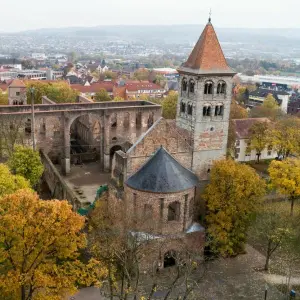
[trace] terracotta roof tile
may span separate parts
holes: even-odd
[[[228,65],[219,42],[215,31],[210,21],[206,26],[201,35],[199,39],[191,53],[188,59],[179,69],[179,71],[185,68],[201,71],[207,73],[212,73],[214,72],[219,73],[223,72],[228,73],[234,73]]]
[[[108,92],[113,92],[113,90],[114,82],[103,82],[99,83],[94,83],[89,86],[84,86],[80,84],[72,84],[70,88],[75,89],[82,93],[95,93],[100,91],[100,89],[104,89]]]
[[[14,79],[9,85],[9,87],[26,87],[26,86],[23,81],[22,81],[18,79]]]

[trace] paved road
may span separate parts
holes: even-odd
[[[90,288],[85,288],[80,290],[77,294],[69,298],[69,300],[106,300],[108,299],[100,295],[100,292],[98,288],[92,287],[88,287]]]

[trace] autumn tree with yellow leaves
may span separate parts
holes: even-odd
[[[87,286],[100,283],[106,275],[106,269],[96,259],[84,264],[78,260],[79,250],[86,246],[85,235],[82,231],[84,224],[84,218],[73,212],[71,206],[65,201],[54,200],[44,201],[40,200],[36,194],[29,190],[20,190],[17,192],[0,198],[0,295],[1,299],[40,300],[56,300],[63,299],[76,291],[79,285]]]
[[[20,189],[30,188],[30,183],[23,177],[19,175],[15,175],[11,173],[7,165],[3,164],[0,164],[0,197],[5,196],[3,195],[11,194],[15,192]]]
[[[206,218],[207,228],[207,233],[210,241],[209,245],[213,253],[219,254],[223,256],[230,256],[238,254],[244,251],[244,247],[246,242],[246,234],[249,224],[251,214],[257,210],[261,202],[261,198],[265,193],[265,183],[251,167],[246,165],[240,164],[232,160],[215,161],[211,171],[211,178],[210,182],[206,188],[203,197],[206,202],[207,214]]]
[[[295,200],[300,198],[300,159],[293,159],[289,158],[283,161],[272,161],[268,170],[271,181],[271,185],[278,190],[278,192],[284,195],[288,196],[291,203],[291,207],[290,214],[293,215],[294,206]]]

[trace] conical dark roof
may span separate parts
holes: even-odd
[[[196,175],[189,170],[184,167],[172,156],[161,146],[152,157],[134,174],[127,180],[126,184],[130,187],[137,190],[150,192],[161,193],[171,193],[176,192],[183,191],[196,186],[198,183],[198,179]]]

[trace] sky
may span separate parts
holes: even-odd
[[[212,22],[216,27],[245,28],[300,28],[300,19],[298,15],[300,10],[300,0],[253,0],[249,1],[237,0],[127,0],[54,0],[47,1],[36,0],[0,0],[2,13],[0,19],[0,31],[10,32],[44,28],[51,28],[81,26],[116,25],[148,25],[197,24],[206,24],[210,9],[212,10]]]

